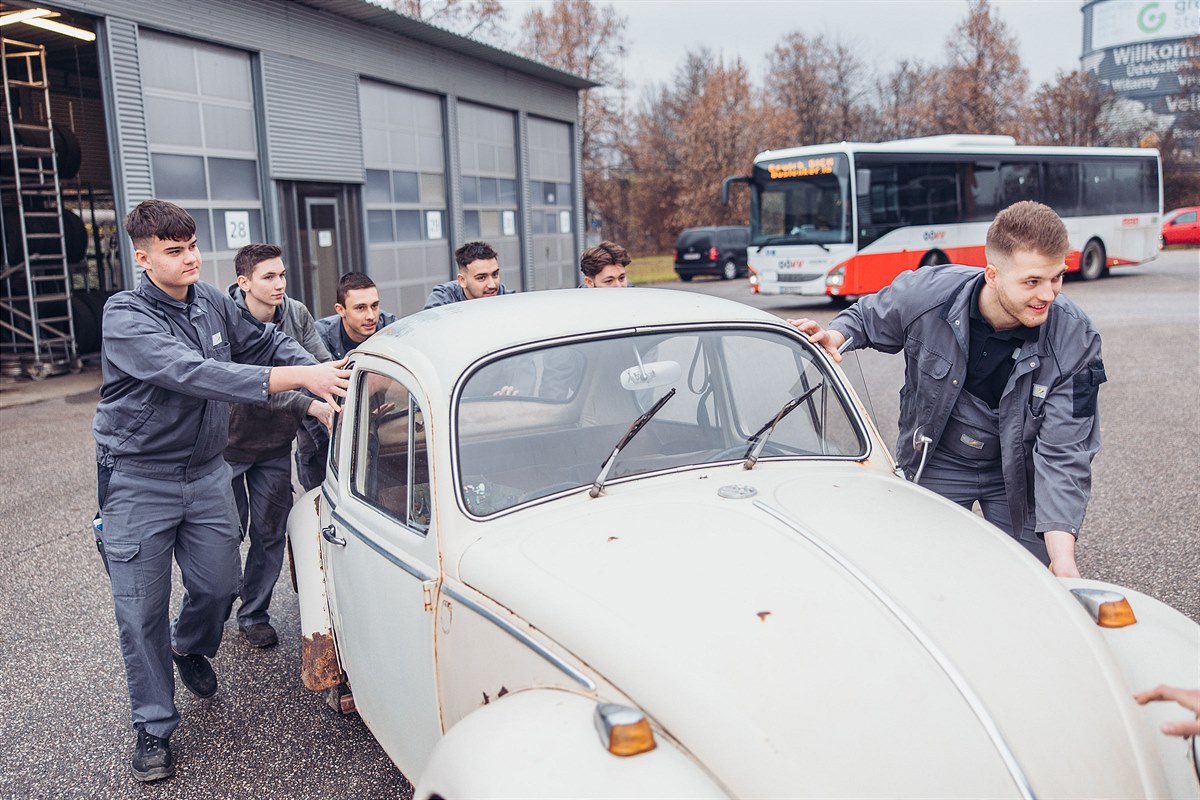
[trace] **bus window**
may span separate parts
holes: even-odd
[[[1000,171],[1000,184],[1002,195],[1001,206],[1006,207],[1020,201],[1028,200],[1041,201],[1039,182],[1039,165],[1035,162],[1009,162],[1001,164]]]
[[[757,199],[751,206],[752,225],[757,241],[831,244],[852,242],[852,234],[847,194],[849,185],[848,160],[845,155],[833,154],[799,161],[783,161],[756,166],[754,171]]]
[[[958,222],[958,199],[956,170],[953,163],[909,160],[898,164],[893,160],[862,156],[858,164],[867,166],[856,171],[857,190],[859,194],[860,248],[899,227],[952,224]]]
[[[1157,179],[1155,164],[1148,159],[1116,161],[1113,165],[1113,179],[1122,199],[1121,208],[1115,209],[1111,213],[1146,212],[1154,212],[1158,211]]]
[[[999,165],[995,162],[983,161],[972,161],[962,165],[962,178],[964,206],[964,222],[985,221],[990,222],[1003,207],[1000,201]]]
[[[1073,216],[1079,212],[1079,165],[1074,162],[1052,160],[1045,162],[1045,179],[1044,202],[1062,217]]]
[[[1085,215],[1104,215],[1109,214],[1119,207],[1118,193],[1113,178],[1113,166],[1111,161],[1083,161],[1082,166],[1082,182],[1081,213]]]

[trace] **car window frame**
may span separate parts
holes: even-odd
[[[413,525],[414,486],[418,484],[414,479],[414,468],[417,462],[415,429],[418,415],[427,438],[428,431],[428,414],[422,401],[423,393],[414,388],[415,380],[407,380],[377,368],[366,366],[355,373],[354,395],[353,438],[351,443],[350,464],[344,479],[346,492],[354,501],[396,523],[408,531],[423,538],[429,536],[433,516],[431,508],[426,523]],[[395,511],[359,489],[360,483],[367,477],[359,471],[366,468],[363,458],[369,442],[371,418],[370,405],[366,398],[369,376],[377,376],[403,387],[407,395],[409,408],[406,417],[405,517],[401,519]],[[432,506],[433,476],[430,441],[425,438],[425,472],[428,503]]]

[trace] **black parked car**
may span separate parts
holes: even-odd
[[[717,275],[728,281],[748,273],[747,254],[749,231],[747,226],[691,227],[679,233],[674,253],[674,268],[681,280],[686,282],[696,275]]]

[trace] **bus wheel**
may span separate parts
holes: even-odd
[[[943,251],[937,250],[932,250],[925,254],[920,263],[918,268],[930,266],[936,266],[949,263],[949,259]]]
[[[1092,239],[1086,245],[1080,257],[1080,267],[1079,274],[1082,280],[1089,281],[1102,277],[1107,271],[1105,250],[1102,244],[1096,239]]]
[[[853,304],[859,297],[852,295],[830,295],[831,305],[836,308],[845,308]]]

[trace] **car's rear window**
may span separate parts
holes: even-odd
[[[712,246],[711,244],[712,232],[705,230],[697,230],[695,231],[685,231],[681,233],[677,241],[676,248],[682,250],[691,247],[702,249],[706,249]]]

